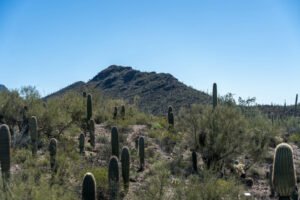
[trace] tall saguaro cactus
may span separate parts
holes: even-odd
[[[194,172],[198,172],[197,163],[197,155],[195,151],[193,151],[192,154],[192,163]]]
[[[213,108],[217,108],[216,107],[218,103],[217,94],[217,85],[215,82],[213,85]]]
[[[92,95],[90,94],[88,94],[87,99],[87,121],[89,121],[92,117],[92,110],[93,112],[92,107]]]
[[[144,150],[145,152],[144,147],[145,149],[144,144],[144,137],[141,136],[139,139],[139,150],[140,166],[140,171],[143,171],[144,170],[145,160],[145,154]]]
[[[285,143],[281,143],[276,147],[275,154],[273,162],[273,169],[272,180],[275,191],[279,194],[279,199],[290,199],[291,196],[295,189],[296,185],[296,178],[294,165],[293,158],[293,151],[291,146]]]
[[[298,101],[298,94],[296,94],[295,103],[295,115],[297,113],[297,109]]]
[[[82,200],[96,200],[96,182],[93,174],[88,172],[88,173],[85,174],[82,185]]]
[[[111,200],[116,200],[118,199],[119,187],[119,173],[118,158],[116,156],[112,156],[110,159],[109,166],[108,175],[109,175],[108,179],[109,179],[110,199]]]
[[[173,108],[170,106],[169,105],[168,112],[168,117],[167,115],[169,127],[170,128],[174,127],[174,119]]]
[[[38,133],[38,129],[37,118],[34,116],[32,116],[29,121],[29,130],[31,139],[32,149],[32,155],[34,155],[34,157],[37,153],[37,147]]]
[[[48,148],[50,156],[50,166],[52,171],[55,171],[56,169],[56,161],[57,145],[57,140],[54,138],[53,137],[50,141],[49,147]]]
[[[118,159],[119,157],[119,144],[118,129],[115,127],[113,127],[111,131],[111,141],[112,155],[117,157]]]
[[[84,133],[81,133],[79,137],[79,146],[80,154],[84,154],[85,148],[85,137]]]
[[[130,156],[128,147],[124,147],[122,150],[121,157],[122,170],[122,174],[124,185],[125,190],[128,190],[129,186],[130,167]]]
[[[4,125],[0,125],[0,162],[2,175],[4,180],[8,180],[10,176],[11,157],[11,153],[10,149],[11,143],[11,135],[9,129],[9,128],[7,125],[3,124]]]
[[[125,118],[125,105],[122,105],[121,110],[121,116],[124,121]]]
[[[89,122],[89,127],[90,139],[90,143],[92,147],[95,147],[95,122],[92,118]]]

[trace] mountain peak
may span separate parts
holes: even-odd
[[[0,91],[7,91],[8,90],[6,86],[2,84],[0,84]]]

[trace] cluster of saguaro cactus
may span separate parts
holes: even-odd
[[[123,147],[121,155],[122,172],[122,174],[124,185],[125,190],[128,190],[129,186],[130,169],[130,156],[128,147]]]
[[[95,122],[92,118],[89,122],[89,132],[90,140],[89,140],[92,147],[95,147]]]
[[[93,174],[88,172],[88,173],[85,174],[82,185],[82,200],[96,200],[96,182]]]
[[[10,133],[9,128],[7,125],[3,124],[1,125],[0,126],[0,162],[2,175],[4,180],[8,180],[10,176],[11,154],[10,148],[11,144],[11,137]]]
[[[196,174],[198,172],[197,161],[197,155],[195,151],[193,151],[192,154],[192,160],[193,170]]]
[[[110,195],[110,199],[112,200],[116,200],[118,199],[119,187],[119,173],[118,158],[116,156],[112,156],[110,159],[109,166],[108,175]]]
[[[90,94],[88,94],[87,99],[87,121],[88,123],[90,119],[91,120],[93,111],[92,108],[92,95]]]
[[[52,171],[55,171],[56,167],[56,161],[57,145],[57,140],[55,138],[51,138],[53,139],[50,139],[50,143],[48,148],[50,156],[50,166]]]
[[[116,120],[117,118],[118,113],[118,109],[115,105],[113,115],[113,119]]]
[[[145,150],[144,141],[144,137],[141,136],[139,139],[139,144],[138,142],[139,146],[139,152],[138,150],[139,154],[140,164],[140,169],[138,170],[142,171],[144,170],[145,160],[145,152],[144,148]]]
[[[168,120],[169,128],[175,127],[174,126],[174,119],[173,108],[170,106],[169,105],[168,111],[168,115],[167,118],[168,116]]]
[[[85,137],[84,133],[81,133],[79,137],[79,146],[80,154],[84,154],[85,150]]]
[[[119,144],[118,129],[115,127],[113,127],[111,131],[111,143],[112,155],[117,157],[118,159],[119,157]]]
[[[215,82],[213,85],[213,108],[217,108],[216,107],[218,103],[217,94],[217,85]]]
[[[38,129],[37,118],[34,116],[32,116],[29,121],[29,130],[31,139],[32,149],[32,154],[35,155],[37,154],[37,147],[38,133]]]
[[[124,121],[125,117],[125,105],[122,105],[121,110],[121,117]]]
[[[278,194],[279,195],[279,199],[290,199],[290,198],[296,187],[296,178],[293,159],[293,151],[291,146],[285,143],[281,143],[283,144],[280,144],[276,147],[275,154],[273,162],[273,167],[272,182],[275,190]]]

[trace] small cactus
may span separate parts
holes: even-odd
[[[89,122],[89,127],[90,139],[90,143],[92,147],[95,147],[95,122],[92,118]]]
[[[121,110],[121,116],[124,121],[125,118],[125,107],[126,106],[122,105]]]
[[[144,170],[145,160],[145,156],[144,147],[145,149],[144,144],[144,137],[140,137],[139,140],[139,150],[140,166],[140,171],[143,171]]]
[[[192,154],[192,163],[194,172],[198,172],[197,163],[197,155],[195,151],[193,151]]]
[[[87,99],[87,121],[89,121],[92,117],[92,110],[93,112],[92,107],[92,95],[90,94],[88,94]]]
[[[293,158],[293,151],[291,146],[285,143],[281,143],[276,147],[275,154],[273,162],[273,169],[272,180],[275,191],[279,194],[281,200],[282,199],[286,198],[288,199],[292,194],[295,189],[296,185],[296,178],[294,165]]]
[[[88,173],[85,174],[82,185],[82,200],[96,200],[96,191],[97,193],[96,186],[96,182],[93,174],[88,172]]]
[[[118,129],[115,127],[113,127],[111,133],[111,141],[112,155],[117,157],[118,159],[119,157],[119,144],[118,133]]]
[[[118,199],[119,185],[119,173],[118,158],[116,156],[112,156],[110,159],[109,166],[108,175],[109,175],[108,179],[109,179],[110,199],[112,200],[116,200]]]
[[[55,171],[56,167],[56,161],[57,145],[57,140],[54,138],[53,137],[50,141],[49,148],[48,148],[50,156],[50,166],[52,171]]]
[[[9,179],[10,175],[11,157],[11,153],[10,149],[11,143],[11,137],[10,133],[9,128],[7,125],[3,124],[4,125],[0,125],[0,158],[1,170],[3,178],[4,179]]]
[[[117,107],[114,107],[113,118],[115,121],[117,119],[118,109]]]
[[[122,174],[124,185],[125,190],[128,190],[129,186],[130,167],[130,156],[128,147],[124,147],[122,150],[121,157],[122,170]]]
[[[85,148],[85,137],[84,133],[81,133],[79,137],[79,144],[80,154],[84,154]]]
[[[168,112],[168,120],[169,128],[175,127],[174,126],[174,116],[173,112]]]
[[[213,108],[215,109],[218,103],[217,94],[217,85],[215,82],[213,85]]]
[[[32,149],[32,155],[36,155],[37,153],[37,145],[38,135],[38,131],[37,118],[34,116],[32,116],[29,121],[29,130],[31,139]]]

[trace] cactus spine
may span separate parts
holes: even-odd
[[[121,116],[124,121],[125,118],[125,105],[122,105],[121,110]]]
[[[281,144],[280,144],[276,147],[275,154],[273,162],[273,169],[272,180],[275,191],[279,194],[281,200],[282,199],[289,199],[289,198],[292,194],[296,186],[296,178],[293,160],[293,151],[290,145],[286,144],[287,143],[283,143]]]
[[[4,124],[0,126],[0,162],[2,175],[4,180],[8,180],[10,176],[11,154],[10,148],[11,144],[11,137],[9,129],[10,128],[6,125]]]
[[[109,175],[108,179],[109,179],[110,199],[112,200],[116,200],[118,199],[119,183],[119,175],[118,158],[116,156],[112,156],[110,159],[109,166],[108,175]]]
[[[144,169],[145,162],[145,158],[144,147],[145,149],[144,144],[144,137],[140,137],[139,140],[139,150],[140,166],[140,171],[143,171]]]
[[[32,155],[34,155],[34,157],[37,153],[37,145],[38,135],[38,131],[37,118],[34,116],[32,116],[29,121],[29,130],[31,139],[32,149]]]
[[[217,85],[215,82],[213,85],[213,108],[215,109],[218,103],[217,94]]]
[[[124,185],[125,190],[128,190],[129,186],[130,169],[130,156],[128,147],[124,147],[122,150],[121,157],[122,170],[122,174]]]
[[[88,172],[88,173],[85,174],[82,185],[82,200],[96,200],[96,182],[93,174]]]
[[[84,154],[85,148],[85,137],[84,133],[81,133],[79,137],[79,144],[80,154]]]
[[[111,141],[112,155],[117,157],[118,159],[119,157],[119,144],[118,133],[118,129],[115,127],[113,127],[111,133]]]
[[[88,94],[87,99],[87,121],[89,121],[92,117],[92,95],[90,94]]]
[[[92,118],[89,122],[89,127],[90,139],[90,143],[92,147],[95,147],[95,123],[93,119]]]
[[[48,148],[50,156],[50,166],[52,171],[55,171],[56,165],[56,161],[57,145],[57,140],[54,138],[53,137],[50,141],[49,148]]]
[[[197,155],[195,151],[193,151],[192,154],[192,160],[193,168],[194,172],[198,172],[197,163]]]

